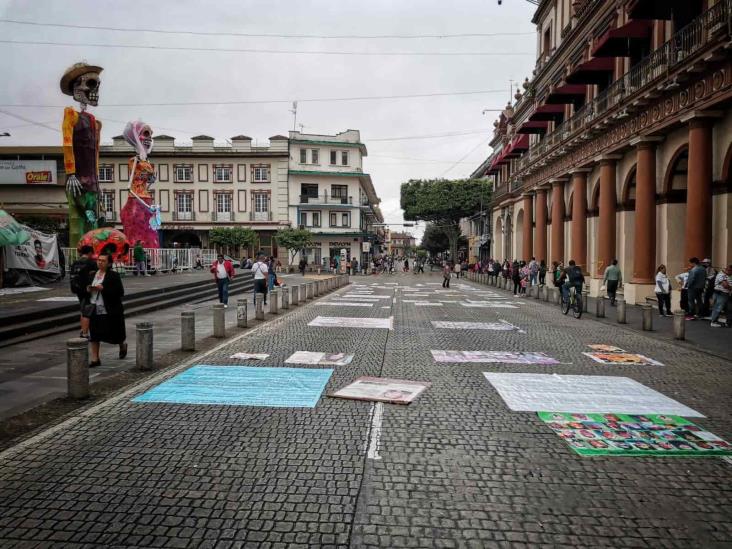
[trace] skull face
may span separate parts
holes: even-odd
[[[152,131],[149,126],[143,126],[143,127],[139,135],[139,140],[149,155],[151,151],[153,143],[152,135]]]
[[[100,81],[99,73],[94,72],[90,72],[81,75],[74,81],[73,90],[73,96],[75,100],[82,104],[96,106],[98,106]]]

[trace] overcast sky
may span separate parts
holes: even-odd
[[[509,98],[509,81],[522,82],[534,66],[535,39],[530,21],[535,7],[523,0],[507,0],[499,7],[496,0],[461,0],[454,2],[431,0],[260,1],[220,0],[213,2],[174,1],[48,0],[0,1],[0,18],[45,23],[215,33],[198,35],[67,28],[0,22],[0,41],[62,42],[79,46],[0,43],[0,106],[0,132],[11,132],[0,144],[60,145],[60,133],[5,114],[9,113],[58,129],[63,106],[75,103],[59,91],[59,78],[69,65],[82,60],[103,67],[100,105],[91,111],[104,122],[103,141],[110,141],[129,120],[142,119],[157,133],[167,133],[183,143],[199,133],[221,140],[243,133],[265,145],[269,136],[286,133],[294,127],[289,103],[266,104],[145,106],[140,104],[277,100],[299,100],[298,121],[308,133],[334,134],[345,129],[359,129],[369,152],[363,167],[372,176],[387,222],[400,223],[399,184],[411,178],[467,177],[490,152],[488,145],[496,112],[482,113],[483,109],[501,109]],[[291,38],[222,36],[218,33],[342,36],[391,35],[526,33],[512,36],[409,39]],[[346,55],[172,50],[99,47],[103,44],[189,48],[389,53],[393,55]],[[312,98],[343,98],[480,91],[498,92],[440,97],[326,102],[304,102]],[[434,56],[400,56],[395,52],[483,52],[498,55]],[[376,141],[384,138],[421,136],[447,133],[463,134],[440,138]],[[21,108],[9,104],[44,105]]]

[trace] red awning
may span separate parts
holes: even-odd
[[[678,13],[679,9],[683,9],[696,0],[636,0],[629,6],[628,14],[631,19],[660,20],[671,20],[674,12]],[[700,3],[700,0],[696,1]]]
[[[521,124],[517,130],[517,133],[526,134],[540,134],[545,133],[548,129],[548,121],[527,121]]]
[[[582,84],[565,84],[554,89],[548,96],[545,103],[552,104],[569,104],[574,102],[579,98],[585,96],[586,92],[586,85]]]
[[[546,104],[548,105],[543,105],[537,108],[533,114],[529,117],[528,121],[547,121],[561,119],[564,115],[565,109],[564,105],[558,105]]]
[[[604,57],[600,58],[594,58],[577,66],[565,80],[571,84],[601,84],[609,81],[609,73],[614,72],[614,59]]]
[[[634,50],[641,48],[644,42],[648,43],[651,36],[653,23],[647,20],[633,20],[620,27],[609,30],[597,40],[591,54],[595,57],[626,57],[631,55]]]
[[[516,157],[529,148],[529,135],[523,134],[514,138],[508,148],[506,155],[508,157]]]

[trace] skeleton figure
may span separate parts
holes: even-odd
[[[68,69],[61,78],[60,85],[62,93],[73,97],[79,104],[79,112],[70,106],[65,109],[62,127],[65,175],[67,175],[66,186],[69,209],[70,244],[74,246],[82,234],[97,227],[98,164],[101,124],[93,115],[87,112],[87,105],[97,106],[99,98],[100,74],[103,68],[82,63],[77,63]]]
[[[153,133],[150,126],[140,121],[127,123],[122,136],[135,149],[136,155],[128,160],[130,177],[128,185],[129,195],[126,203],[121,212],[124,233],[131,242],[141,241],[145,248],[159,248],[160,208],[153,201],[150,190],[156,179],[154,168],[147,158],[152,149],[153,143],[152,137]]]

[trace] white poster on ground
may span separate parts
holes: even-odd
[[[471,322],[449,321],[431,321],[434,328],[448,329],[473,330],[516,331],[520,333],[526,333],[525,331],[514,325],[504,320],[499,320],[499,322]]]
[[[519,307],[506,302],[462,302],[461,305],[467,308],[510,308],[514,309]]]
[[[358,328],[367,329],[374,328],[393,329],[393,317],[385,318],[372,318],[350,317],[336,317],[318,316],[310,322],[307,326],[320,327],[345,328]]]
[[[264,360],[266,359],[271,355],[263,353],[253,353],[241,352],[233,355],[229,358],[241,360]]]
[[[484,372],[485,377],[494,387],[510,409],[516,411],[538,411],[592,413],[655,414],[677,415],[684,417],[705,417],[704,415],[664,395],[629,378],[623,377],[517,373],[504,373]]]
[[[16,246],[5,246],[6,269],[16,269],[31,270],[59,274],[60,270],[56,235],[43,233],[26,227],[26,230],[30,233],[31,237],[26,243]]]
[[[408,404],[412,402],[423,392],[430,387],[432,383],[405,380],[373,377],[360,377],[350,384],[327,396],[338,398],[386,402],[396,404]]]
[[[332,302],[322,302],[318,304],[321,306],[335,306],[356,307],[373,307],[373,303],[358,302],[338,301]]]
[[[497,363],[520,364],[539,364],[546,365],[559,364],[559,361],[541,352],[488,351],[468,351],[446,350],[431,350],[433,357],[436,362],[456,363]]]
[[[290,363],[316,365],[324,365],[343,366],[351,363],[353,359],[354,355],[348,355],[344,353],[331,353],[302,351],[297,351],[284,361]]]

